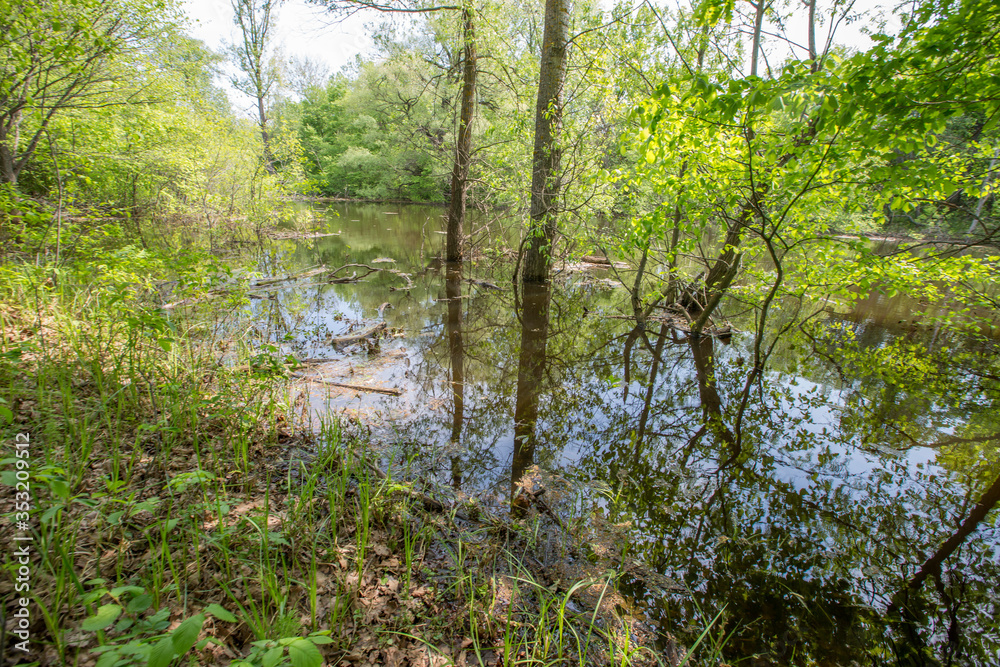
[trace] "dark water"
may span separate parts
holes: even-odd
[[[759,381],[746,385],[753,359],[752,315],[730,310],[737,333],[729,339],[691,339],[656,320],[637,330],[624,291],[610,288],[608,272],[561,272],[551,287],[524,291],[519,318],[507,267],[485,257],[456,269],[432,260],[443,248],[443,208],[335,205],[324,209],[325,228],[341,235],[275,243],[260,263],[264,275],[354,263],[406,272],[412,280],[384,270],[354,284],[315,284],[277,290],[275,300],[253,301],[258,337],[300,357],[331,359],[308,372],[339,381],[400,389],[400,397],[309,386],[303,412],[316,420],[340,414],[366,426],[395,464],[436,482],[439,491],[505,508],[520,485],[546,488],[548,501],[591,546],[579,566],[621,573],[620,586],[651,626],[692,642],[715,614],[724,611],[717,633],[729,637],[724,654],[732,664],[999,664],[997,518],[993,505],[1000,495],[998,448],[1000,386],[994,340],[963,338],[924,324],[909,305],[872,294],[847,313],[821,315],[807,336],[795,328],[776,336],[785,322],[779,311],[767,340],[775,348]],[[374,345],[334,349],[327,340],[382,320],[395,335]],[[490,280],[498,290],[468,280]]]

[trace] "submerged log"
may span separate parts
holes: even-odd
[[[351,344],[358,342],[367,338],[372,337],[386,330],[387,326],[385,322],[380,322],[360,332],[344,336],[330,338],[330,343],[335,346],[339,346]]]
[[[334,380],[329,380],[322,378],[304,375],[299,373],[292,373],[293,377],[321,384],[363,392],[376,393],[395,396],[401,396],[403,392],[400,389],[379,387],[368,385],[363,385],[339,382]]]

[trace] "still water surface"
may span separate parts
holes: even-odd
[[[691,339],[658,321],[636,330],[625,291],[612,288],[607,272],[562,272],[550,288],[526,291],[518,318],[507,265],[486,259],[451,269],[434,259],[443,247],[443,208],[337,204],[317,206],[324,231],[340,235],[275,242],[259,263],[264,276],[356,263],[408,273],[378,272],[355,284],[321,284],[319,275],[254,304],[257,341],[268,341],[301,358],[330,359],[307,372],[337,381],[399,389],[399,397],[309,385],[306,411],[315,421],[339,414],[366,424],[393,463],[434,482],[437,492],[505,508],[521,485],[546,488],[548,502],[591,544],[589,558],[575,560],[578,575],[615,568],[623,588],[650,625],[689,642],[724,608],[728,659],[756,664],[994,664],[1000,663],[996,583],[998,579],[996,514],[987,512],[1000,494],[996,440],[982,437],[1000,431],[996,385],[976,373],[995,351],[993,342],[960,338],[922,327],[906,307],[874,293],[846,314],[825,314],[812,339],[792,332],[779,339],[763,380],[746,390],[752,355],[751,322],[732,315],[737,333],[729,339]],[[393,334],[376,345],[332,346],[329,340],[382,320]],[[925,366],[920,374],[897,371],[915,350]]]

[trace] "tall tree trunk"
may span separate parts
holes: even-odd
[[[15,164],[13,152],[5,145],[0,142],[0,183],[16,185],[17,181],[17,171],[15,168]]]
[[[547,282],[551,263],[551,251],[557,228],[555,201],[560,189],[559,173],[561,153],[559,142],[562,108],[562,96],[567,64],[568,30],[570,11],[570,0],[546,0],[545,20],[535,121],[535,136],[533,153],[529,235],[522,278],[523,284]]]
[[[818,53],[816,45],[816,21],[815,17],[816,11],[816,0],[805,0],[808,7],[808,41],[809,57],[811,61],[811,70],[816,73],[820,65],[818,57]]]
[[[765,4],[766,0],[759,0],[755,7],[755,18],[752,47],[750,76],[754,77],[758,76],[758,70],[763,19],[766,5]]]
[[[466,199],[472,148],[472,122],[475,106],[477,67],[477,54],[475,40],[474,9],[467,1],[462,8],[464,52],[463,82],[460,120],[452,176],[450,202],[447,225],[446,260],[450,262],[462,261],[462,238],[466,209]]]

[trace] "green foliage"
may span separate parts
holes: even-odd
[[[96,664],[103,667],[134,665],[145,665],[149,667],[166,667],[184,656],[194,647],[203,648],[212,638],[198,639],[207,616],[212,616],[221,621],[236,622],[236,617],[217,604],[210,605],[201,613],[188,617],[170,632],[164,632],[170,624],[169,608],[154,610],[154,597],[138,586],[121,586],[109,589],[103,587],[104,580],[98,579],[88,582],[96,587],[81,597],[80,602],[89,606],[107,597],[116,601],[100,605],[92,615],[83,620],[81,627],[84,631],[108,634],[101,646],[92,651],[100,656]]]
[[[246,659],[232,662],[233,667],[283,667],[289,664],[293,667],[320,667],[323,663],[323,658],[317,646],[330,643],[334,641],[329,637],[329,631],[319,631],[304,637],[288,637],[275,640],[263,640],[253,642],[250,654]]]
[[[363,63],[356,79],[333,77],[324,90],[315,90],[289,112],[298,117],[299,138],[306,156],[306,170],[317,190],[325,194],[367,199],[399,199],[428,202],[444,201],[447,171],[435,162],[435,157],[447,165],[447,154],[444,150],[445,121],[415,88],[419,83],[419,71],[407,71],[414,63],[412,62]],[[405,101],[400,105],[391,103],[397,97]]]

